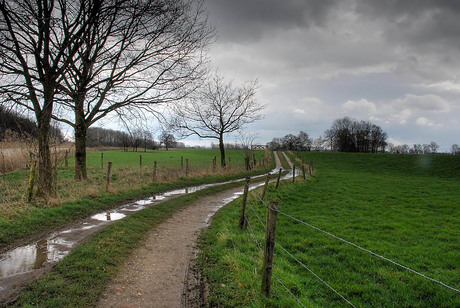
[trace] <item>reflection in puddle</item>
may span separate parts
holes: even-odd
[[[76,242],[72,241],[68,241],[63,238],[55,237],[56,238],[45,240],[41,240],[34,244],[29,245],[17,248],[2,255],[0,262],[0,277],[6,277],[28,272],[32,270],[40,268],[47,262],[56,262],[60,260],[69,253],[70,249],[75,246]]]
[[[126,217],[126,215],[121,213],[115,212],[107,212],[105,213],[101,213],[91,216],[91,218],[96,220],[103,221],[114,221],[119,220],[125,217]]]
[[[148,199],[138,200],[134,202],[134,205],[144,205],[151,204],[154,199],[155,201],[155,196],[149,198]]]

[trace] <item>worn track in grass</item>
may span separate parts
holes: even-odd
[[[201,281],[193,270],[187,270],[194,265],[191,260],[195,244],[200,231],[208,225],[215,212],[242,191],[241,187],[202,198],[159,225],[156,229],[152,230],[148,236],[145,245],[135,251],[125,263],[117,276],[108,287],[99,300],[98,307],[199,307],[202,303],[203,288],[199,285]],[[280,162],[275,152],[276,168],[280,168]]]

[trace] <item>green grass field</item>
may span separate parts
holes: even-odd
[[[265,200],[279,200],[281,211],[374,252],[460,290],[460,156],[381,155],[326,153],[299,153],[305,161],[314,161],[316,173],[313,179],[283,186],[276,191],[271,186]],[[275,253],[274,272],[288,288],[289,293],[275,280],[273,284],[274,292],[269,300],[260,294],[261,254],[256,246],[251,229],[260,242],[264,242],[264,230],[252,209],[265,221],[266,208],[253,198],[248,211],[251,228],[242,232],[238,227],[239,207],[238,201],[220,211],[209,230],[202,238],[203,251],[200,260],[210,283],[210,304],[224,306],[260,306],[291,307],[299,306],[294,296],[307,306],[332,307],[349,306],[346,302],[327,287],[278,246]],[[311,228],[279,213],[276,240],[294,256],[357,307],[460,307],[460,294]]]
[[[220,162],[220,152],[216,149],[172,149],[170,150],[149,150],[145,152],[142,149],[137,152],[120,150],[114,151],[104,151],[104,162],[112,161],[114,168],[134,168],[139,167],[140,155],[142,155],[142,165],[152,167],[156,160],[160,166],[181,168],[181,157],[183,157],[184,166],[187,158],[192,166],[200,168],[211,168],[213,159],[215,156],[219,165]],[[239,150],[226,150],[226,162],[231,157],[231,166],[235,168],[243,168],[245,151]],[[101,152],[87,152],[87,165],[90,167],[99,168],[101,164]],[[255,151],[256,159],[262,158],[265,152],[263,151]],[[73,158],[69,160],[69,164],[74,165]]]

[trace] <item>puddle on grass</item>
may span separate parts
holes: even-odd
[[[134,213],[163,201],[182,195],[195,192],[209,187],[226,184],[243,180],[239,179],[220,183],[207,184],[180,189],[173,190],[147,198],[128,203],[114,209],[96,214],[83,221],[79,227],[63,230],[52,234],[47,237],[29,245],[23,246],[7,252],[0,255],[0,300],[3,293],[14,287],[14,277],[20,275],[25,275],[46,265],[55,263],[61,260],[74,249],[81,241],[112,222],[122,219]],[[242,195],[243,191],[238,191],[233,196],[224,199],[216,207],[215,211]],[[204,218],[204,223],[209,224],[213,213]],[[254,189],[263,185],[263,183],[259,183],[251,185],[250,190]],[[291,173],[282,178],[292,177],[292,171]],[[262,175],[251,178],[254,179],[259,178],[266,175]],[[269,173],[275,173],[279,171],[274,169]]]

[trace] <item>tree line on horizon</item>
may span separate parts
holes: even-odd
[[[267,147],[272,150],[312,151],[354,152],[369,153],[376,153],[385,151],[387,135],[380,127],[369,122],[355,120],[349,117],[346,117],[335,120],[332,124],[330,128],[325,131],[324,135],[314,140],[306,133],[302,131],[296,136],[292,134],[288,134],[281,138],[275,138],[267,144]]]
[[[288,134],[281,138],[275,137],[272,141],[267,143],[267,148],[271,150],[312,151],[346,152],[369,153],[417,154],[434,154],[438,153],[439,146],[436,142],[432,141],[428,144],[414,144],[410,146],[406,144],[400,145],[396,145],[387,142],[387,135],[382,128],[368,121],[358,121],[349,117],[344,117],[334,121],[329,129],[324,132],[324,136],[321,136],[314,140],[306,133],[302,131],[296,136],[292,134]],[[459,146],[454,143],[451,148],[451,154],[456,155],[460,155]]]

